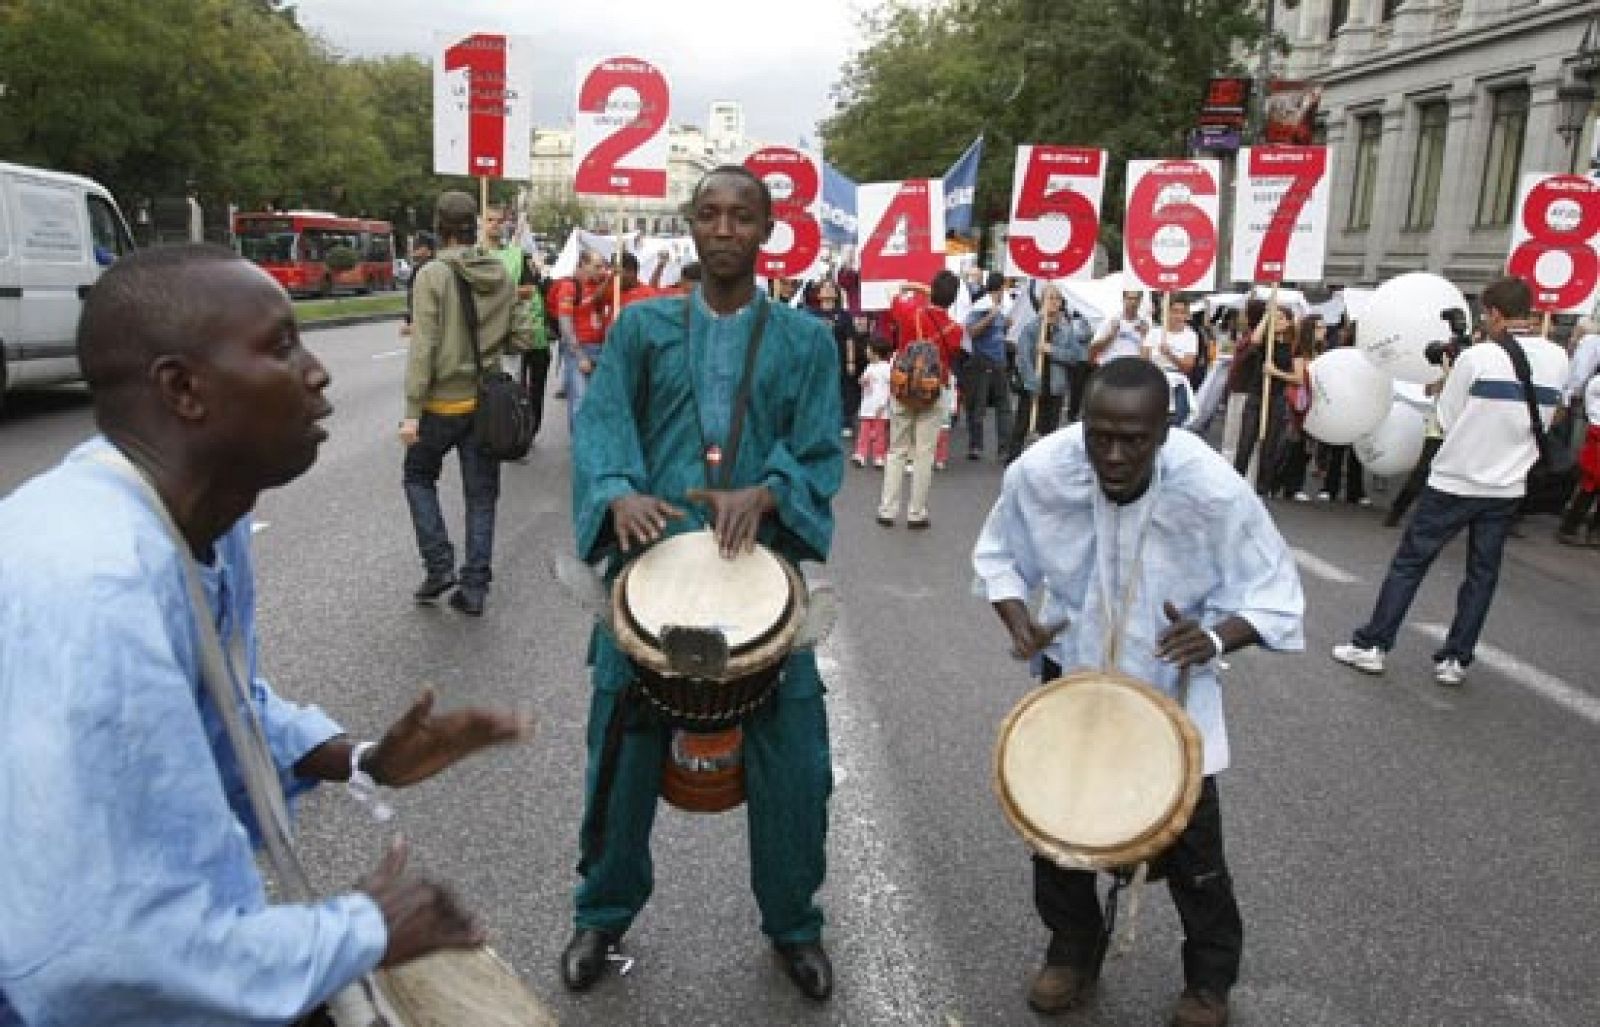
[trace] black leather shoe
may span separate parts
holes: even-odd
[[[830,960],[819,941],[789,944],[776,944],[776,949],[788,975],[806,997],[819,1002],[827,1000],[830,996],[833,988],[833,973]]]
[[[472,616],[481,616],[484,610],[485,598],[485,592],[480,589],[470,589],[463,587],[453,592],[448,601],[451,606],[462,613]]]
[[[595,929],[579,928],[564,951],[561,960],[561,974],[564,985],[570,990],[578,992],[585,991],[592,987],[603,974],[607,963],[606,955],[615,947],[616,939],[604,932]]]
[[[448,570],[443,572],[430,572],[414,592],[414,598],[419,604],[433,603],[446,592],[455,587],[457,580],[454,574]]]

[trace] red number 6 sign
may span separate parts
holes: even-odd
[[[1106,162],[1106,151],[1054,145],[1018,146],[1010,228],[1007,241],[1007,273],[1045,279],[1084,278],[1092,276],[1094,250],[1098,238]]]
[[[1523,176],[1507,272],[1526,281],[1533,288],[1535,309],[1556,313],[1583,313],[1594,301],[1600,273],[1600,182],[1575,175],[1531,175]]]
[[[1127,197],[1124,230],[1124,268],[1147,290],[1210,290],[1214,285],[1216,271],[1219,167],[1215,160],[1140,161],[1128,163]]]
[[[624,56],[580,64],[575,139],[575,191],[581,194],[664,198],[667,191],[667,127],[670,95],[667,80],[660,70],[647,61]]]
[[[764,245],[758,258],[757,273],[767,278],[802,277],[813,268],[821,252],[821,227],[816,215],[816,206],[820,197],[821,175],[819,165],[811,155],[789,147],[768,147],[749,154],[744,165],[766,182],[773,195],[773,214],[776,225],[771,239]]]

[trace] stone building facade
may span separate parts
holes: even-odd
[[[1501,271],[1508,252],[1518,182],[1522,173],[1587,170],[1594,143],[1596,109],[1590,106],[1581,139],[1569,144],[1558,132],[1558,89],[1595,76],[1599,43],[1600,0],[1302,0],[1294,10],[1278,9],[1279,25],[1292,50],[1280,72],[1285,78],[1314,80],[1324,86],[1319,128],[1332,150],[1333,196],[1326,277],[1329,283],[1371,284],[1407,271],[1428,270],[1445,275],[1471,295]]]

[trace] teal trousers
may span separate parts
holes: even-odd
[[[742,724],[752,889],[762,916],[761,930],[777,944],[819,941],[824,915],[814,899],[826,873],[827,801],[832,789],[831,762],[823,690],[806,653],[802,672],[790,675],[788,667],[775,697]],[[654,882],[650,840],[670,731],[645,709],[632,714],[620,748],[599,855],[583,851],[583,875],[575,893],[576,927],[601,930],[620,938],[650,898]],[[621,692],[595,689],[588,724],[585,823],[591,815],[606,727],[621,700]]]

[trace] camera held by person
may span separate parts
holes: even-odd
[[[1431,342],[1424,348],[1424,356],[1432,364],[1443,366],[1446,360],[1453,364],[1464,349],[1472,344],[1469,321],[1466,312],[1458,308],[1451,308],[1440,312],[1440,318],[1449,326],[1451,337],[1448,341]]]

